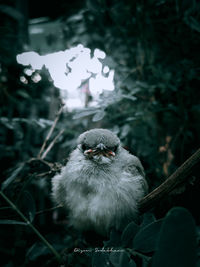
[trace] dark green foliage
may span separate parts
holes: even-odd
[[[111,252],[109,257],[110,261],[113,265],[115,267],[120,267],[124,266],[131,267],[136,267],[136,265],[134,261],[129,259],[131,258],[130,257],[128,253],[127,252],[123,252],[113,253]]]
[[[192,266],[190,267],[196,266],[196,257],[197,259],[196,250],[196,235],[195,224],[193,218],[190,213],[186,210],[182,208],[174,208],[168,212],[162,226],[157,246],[157,250],[153,258],[153,262],[152,267],[166,266],[179,267],[184,267]]]
[[[99,252],[95,252],[93,255],[92,260],[92,267],[96,267],[107,266],[109,267],[112,266],[110,262],[109,261],[109,253],[103,252],[104,253]]]
[[[17,176],[20,172],[24,166],[24,164],[22,164],[17,168],[16,168],[8,178],[2,183],[1,190],[3,190],[7,187],[15,180]]]
[[[99,48],[106,52],[107,58],[101,62],[115,70],[115,91],[101,93],[97,107],[88,106],[80,110],[63,112],[47,145],[63,130],[63,132],[44,160],[36,159],[49,130],[61,105],[59,90],[52,85],[49,74],[46,70],[37,71],[31,76],[25,75],[24,68],[16,64],[16,54],[23,52],[28,39],[25,7],[19,5],[28,1],[3,0],[0,6],[0,152],[1,190],[17,207],[31,223],[24,222],[19,215],[4,199],[0,197],[0,242],[1,266],[6,267],[59,266],[80,267],[84,266],[139,267],[186,267],[200,266],[200,237],[199,230],[200,218],[198,204],[200,199],[199,184],[199,167],[193,170],[188,178],[189,182],[174,197],[171,195],[150,213],[142,214],[140,223],[131,222],[121,231],[111,230],[109,237],[97,240],[99,251],[69,226],[65,211],[52,204],[50,180],[60,170],[61,164],[65,163],[70,152],[75,147],[77,135],[88,129],[98,127],[109,128],[117,134],[127,149],[140,157],[145,169],[151,190],[158,185],[199,148],[200,142],[200,89],[199,73],[200,69],[200,4],[196,1],[149,0],[145,1],[119,0],[51,1],[43,8],[41,3],[30,0],[30,10],[31,18],[39,16],[48,16],[55,19],[59,19],[63,45],[63,50],[80,43],[92,49]],[[49,242],[62,259],[61,264],[48,247],[30,227],[30,223],[38,230],[42,237]],[[37,73],[43,78],[36,84],[32,78]],[[174,205],[186,207],[171,209]],[[19,77],[24,77],[26,82],[21,82]],[[75,252],[75,248],[79,248],[79,252]],[[52,38],[51,42],[57,41]]]
[[[162,220],[158,220],[146,226],[141,228],[139,232],[138,232],[133,240],[133,249],[137,250],[141,252],[146,253],[151,252],[156,250],[157,246],[157,241],[160,234],[161,224],[162,226]]]
[[[26,254],[27,262],[35,261],[35,260],[41,256],[44,256],[50,254],[50,253],[47,247],[42,243],[36,242],[33,246],[29,248]]]
[[[28,219],[31,222],[33,222],[34,219],[36,214],[36,208],[35,201],[32,196],[29,192],[24,190],[20,196],[20,198],[18,197],[19,208]]]
[[[138,225],[133,222],[131,222],[131,223],[127,225],[127,226],[124,230],[121,237],[121,241],[123,246],[127,247],[131,247],[131,242],[135,236],[137,232],[139,227],[138,226]]]

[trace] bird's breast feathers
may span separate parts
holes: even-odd
[[[55,201],[62,204],[69,210],[69,220],[74,227],[80,230],[95,230],[101,234],[107,233],[112,226],[116,228],[121,227],[124,221],[127,223],[137,218],[137,203],[146,194],[147,186],[143,168],[138,158],[130,154],[122,148],[118,137],[110,131],[105,129],[92,129],[81,134],[77,141],[77,148],[71,153],[67,165],[62,169],[61,173],[55,176],[52,180],[52,194]]]
[[[53,192],[56,192],[56,187],[61,188],[60,192],[62,193],[61,202],[69,208],[71,222],[77,229],[86,228],[90,229],[93,225],[97,232],[101,233],[107,229],[113,224],[115,225],[120,222],[121,218],[128,216],[133,218],[137,213],[137,205],[138,199],[142,198],[145,193],[142,182],[145,179],[135,170],[135,172],[131,171],[127,168],[128,160],[130,161],[130,156],[127,156],[125,151],[125,162],[120,162],[117,158],[109,165],[101,165],[99,166],[87,160],[76,150],[71,155],[68,164],[63,169],[60,175],[54,176],[53,188]]]

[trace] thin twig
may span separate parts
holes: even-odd
[[[61,107],[58,112],[57,111],[56,117],[53,124],[50,129],[44,142],[37,157],[40,158],[41,158],[41,156],[45,148],[47,143],[51,136],[56,125],[61,114],[63,110],[63,106],[61,106]]]
[[[64,131],[64,129],[62,129],[58,134],[49,145],[46,150],[45,150],[41,156],[41,159],[44,159],[49,151],[50,151],[53,146],[58,138],[61,136]]]
[[[41,210],[36,212],[36,215],[39,215],[47,212],[56,210],[57,209],[62,207],[61,203],[60,205],[58,205],[54,207],[47,209]]]
[[[143,254],[139,252],[129,248],[128,248],[125,250],[134,256],[140,256],[138,257],[145,259],[148,263],[150,261],[151,257]]]
[[[61,257],[53,247],[41,234],[32,224],[24,215],[10,199],[1,191],[0,190],[0,194],[9,205],[17,212],[24,222],[26,222],[27,226],[29,226],[41,240],[48,248],[54,255],[59,263],[63,260],[62,259]]]
[[[11,209],[10,205],[9,207],[1,207],[0,210],[4,210]]]
[[[187,179],[193,168],[194,167],[199,163],[200,159],[200,149],[198,149],[195,153],[180,166],[172,175],[159,186],[146,196],[142,198],[139,204],[139,209],[141,213],[143,213],[151,208],[152,208],[177,187],[186,182]]]

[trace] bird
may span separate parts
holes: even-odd
[[[92,231],[102,236],[107,236],[112,228],[119,230],[126,226],[129,222],[138,220],[138,201],[147,194],[148,186],[145,176],[144,169],[139,159],[124,149],[118,137],[111,130],[100,128],[95,128],[86,131],[79,136],[77,140],[77,147],[72,152],[69,157],[67,164],[63,166],[60,173],[55,175],[52,179],[52,195],[53,199],[56,203],[61,205],[68,210],[68,217],[70,225],[75,229],[81,232]]]

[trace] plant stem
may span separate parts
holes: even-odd
[[[62,207],[61,203],[60,205],[58,205],[54,207],[47,209],[41,210],[36,212],[36,215],[38,215],[51,211],[58,209],[58,208]]]
[[[184,185],[188,183],[188,182],[191,178],[190,173],[191,173],[193,168],[197,166],[198,163],[199,165],[200,159],[200,147],[196,152],[179,167],[176,171],[159,186],[156,188],[150,193],[140,200],[139,205],[139,209],[141,213],[143,213],[149,210],[157,205],[166,197],[168,197],[171,192],[177,188]]]
[[[64,131],[65,130],[61,130],[58,134],[49,145],[46,150],[45,150],[41,156],[41,159],[44,159],[49,151],[50,151],[53,146],[58,138],[60,137],[60,134],[61,136]]]
[[[149,262],[151,258],[150,256],[147,256],[137,251],[133,251],[135,250],[128,248],[126,249],[127,251],[128,252],[134,256],[139,256],[140,258],[144,258],[145,260]]]
[[[26,225],[29,226],[41,240],[55,256],[59,263],[60,261],[61,263],[62,258],[61,257],[53,247],[40,233],[32,224],[24,215],[10,199],[1,191],[0,190],[0,194],[9,205],[17,212],[22,219],[24,221],[28,224]]]
[[[37,157],[40,158],[41,158],[41,156],[46,146],[47,142],[50,138],[58,121],[61,114],[63,110],[63,106],[61,106],[61,107],[56,115],[56,117],[53,123],[53,124],[50,129],[43,144],[39,153]]]

